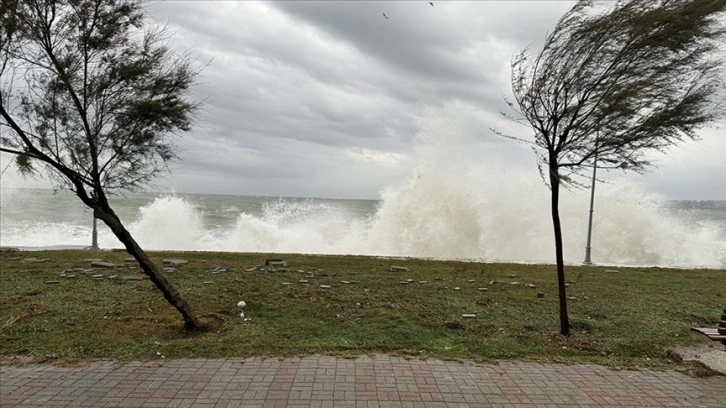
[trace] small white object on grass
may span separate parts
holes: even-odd
[[[244,312],[241,312],[240,315],[241,318],[245,318],[245,316]]]
[[[237,307],[241,308],[245,308],[246,306],[246,302],[244,301],[240,301],[237,303]]]

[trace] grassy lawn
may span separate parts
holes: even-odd
[[[0,253],[0,355],[67,361],[94,358],[145,359],[192,357],[277,356],[319,353],[351,356],[377,351],[449,359],[522,359],[534,361],[588,362],[625,367],[674,367],[669,350],[677,346],[710,343],[705,338],[688,331],[691,326],[716,326],[726,301],[725,270],[684,270],[649,268],[568,267],[569,304],[573,335],[566,339],[558,334],[558,306],[554,266],[478,263],[364,257],[217,253],[153,253],[151,259],[178,258],[190,261],[167,275],[213,330],[201,334],[184,334],[181,319],[148,280],[121,280],[128,276],[142,276],[136,266],[91,272],[89,258],[99,258],[122,266],[127,255],[122,252],[73,251]],[[262,266],[266,258],[283,258],[289,266],[275,270]],[[236,303],[245,299],[247,322],[241,318]],[[390,272],[391,265],[407,267],[410,271]],[[471,313],[477,318],[461,317]]]

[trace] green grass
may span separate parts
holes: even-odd
[[[281,356],[315,353],[351,355],[379,352],[449,359],[521,359],[535,361],[588,362],[625,367],[668,367],[671,348],[697,343],[707,345],[709,340],[688,331],[691,326],[716,326],[726,301],[722,270],[685,270],[650,268],[617,268],[620,273],[606,273],[604,267],[567,267],[568,295],[578,299],[569,301],[572,337],[560,337],[554,266],[455,262],[407,259],[397,260],[355,256],[324,256],[217,253],[151,253],[155,262],[172,256],[190,261],[168,276],[195,309],[214,329],[204,333],[190,334],[183,332],[181,319],[149,281],[123,281],[107,277],[139,274],[138,268],[103,271],[105,278],[97,281],[77,271],[74,279],[58,277],[63,271],[90,267],[87,259],[96,257],[122,265],[125,252],[50,251],[0,254],[0,356],[28,356],[36,360],[52,357],[65,361],[101,358],[146,359],[192,357]],[[270,257],[280,257],[289,263],[285,271],[247,270]],[[248,322],[240,318],[236,303],[245,299]],[[319,274],[307,284],[297,283],[312,270]],[[410,272],[389,272],[390,265],[408,266]],[[212,275],[210,268],[225,267],[228,271]],[[462,313],[477,313],[477,319],[463,319]],[[360,283],[341,284],[342,279]],[[412,278],[413,284],[399,283]]]

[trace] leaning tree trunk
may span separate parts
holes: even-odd
[[[560,318],[561,334],[565,335],[569,335],[569,321],[567,309],[567,303],[565,279],[564,268],[563,247],[561,226],[559,214],[559,197],[560,181],[559,172],[557,167],[550,167],[551,203],[551,210],[554,230],[557,272],[560,309]]]
[[[191,307],[171,283],[160,272],[156,266],[123,225],[120,220],[112,210],[109,208],[104,210],[95,209],[94,215],[105,223],[119,240],[126,248],[127,252],[135,258],[144,272],[161,292],[168,302],[177,309],[184,319],[185,329],[191,331],[196,331],[201,330],[203,326]]]

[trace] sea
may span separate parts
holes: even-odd
[[[379,200],[278,197],[172,193],[130,193],[112,196],[112,207],[143,248],[150,250],[176,250],[365,255],[467,260],[493,262],[553,263],[554,245],[547,190],[540,181],[511,187],[512,180],[481,180],[475,185],[455,185],[444,175],[416,177],[382,192]],[[604,184],[596,190],[591,257],[594,264],[726,269],[726,201],[673,201],[647,192],[637,184],[624,181]],[[69,191],[2,187],[0,191],[0,245],[30,250],[44,248],[83,248],[91,245],[92,213]],[[573,264],[582,263],[585,254],[589,200],[589,190],[568,190],[563,194],[561,208],[566,262]],[[101,248],[121,248],[120,244],[107,227],[99,222],[98,242]]]

